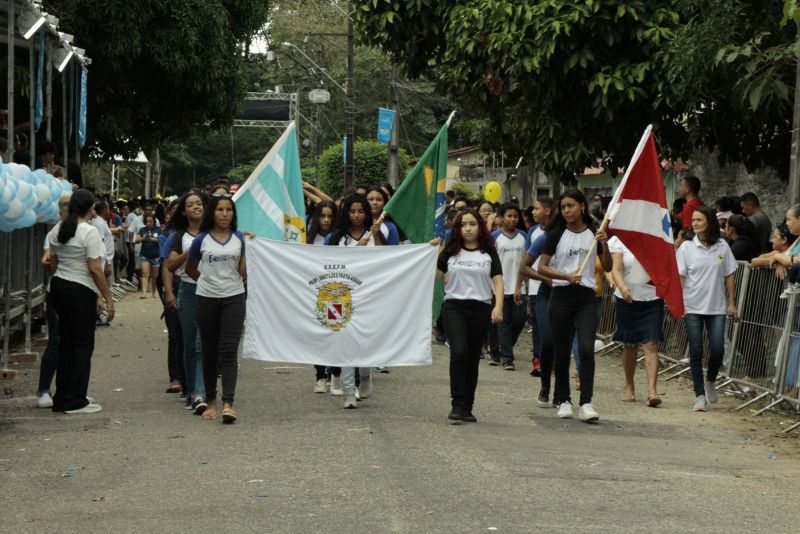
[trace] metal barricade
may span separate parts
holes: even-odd
[[[606,280],[604,284],[603,294],[598,305],[600,306],[599,315],[599,319],[597,331],[597,336],[605,341],[610,339],[616,329],[615,298],[614,291]]]

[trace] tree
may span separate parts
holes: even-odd
[[[229,125],[243,96],[246,86],[246,45],[267,20],[270,4],[263,0],[140,0],[133,2],[122,0],[52,0],[50,4],[60,17],[63,30],[75,35],[75,39],[92,59],[89,81],[87,143],[92,151],[104,154],[135,154],[139,148],[150,150],[173,138],[179,138],[201,127]]]
[[[354,146],[354,156],[356,163],[354,184],[378,184],[386,181],[388,158],[388,147],[375,140],[358,139]],[[343,192],[344,176],[343,153],[343,144],[339,143],[328,147],[319,158],[319,171],[318,184],[322,190],[332,197],[339,197]],[[402,176],[408,167],[409,159],[407,153],[401,148],[398,154],[398,165]]]
[[[415,2],[381,2],[358,0],[356,20],[365,42],[385,50],[411,76],[434,78],[440,91],[480,117],[493,135],[478,135],[494,147],[518,150],[537,168],[549,172],[580,171],[601,161],[611,170],[626,163],[647,123],[654,123],[664,154],[685,157],[697,146],[718,147],[723,159],[746,162],[750,167],[781,162],[778,153],[787,148],[785,105],[773,106],[757,114],[744,104],[735,80],[740,66],[714,62],[720,50],[728,45],[743,44],[767,31],[771,42],[794,41],[780,28],[781,6],[745,0],[544,0],[540,1],[490,0],[478,4],[461,0],[419,0]]]

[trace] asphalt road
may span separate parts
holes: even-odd
[[[598,358],[595,405],[602,418],[597,425],[555,418],[554,410],[535,406],[538,380],[528,376],[525,361],[513,373],[482,364],[475,409],[478,424],[448,425],[449,394],[446,347],[435,343],[433,367],[393,369],[389,375],[374,374],[375,395],[355,410],[343,411],[341,397],[313,394],[313,368],[242,359],[236,405],[241,420],[233,427],[203,420],[182,409],[176,395],[166,394],[166,343],[157,303],[130,297],[119,304],[114,326],[98,331],[90,393],[105,409],[96,415],[68,416],[34,408],[30,397],[0,405],[0,532],[360,532],[740,532],[744,531],[797,532],[800,521],[800,449],[797,436],[777,439],[777,432],[730,412],[734,401],[724,398],[705,415],[691,412],[693,396],[685,380],[660,384],[665,404],[658,410],[619,401],[623,374],[615,354]],[[517,358],[527,360],[530,340],[524,333]],[[637,371],[640,398],[646,391],[643,370]]]

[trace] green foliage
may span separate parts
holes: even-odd
[[[121,0],[52,0],[49,5],[61,18],[61,30],[75,35],[75,42],[85,49],[93,61],[90,67],[87,141],[89,148],[104,154],[134,154],[139,148],[152,149],[170,139],[183,137],[199,127],[209,125],[229,125],[246,88],[244,46],[267,19],[271,4],[263,0],[139,0],[132,2]]]
[[[785,6],[749,0],[488,0],[479,4],[462,0],[417,0],[413,2],[358,0],[356,19],[364,41],[389,53],[408,75],[436,79],[438,90],[470,112],[466,118],[475,121],[464,130],[483,147],[521,154],[538,169],[553,173],[578,172],[600,161],[610,169],[626,163],[647,123],[654,123],[664,155],[685,157],[697,146],[718,147],[723,160],[744,161],[750,168],[767,163],[776,166],[787,159],[786,97],[793,82],[787,76],[783,54],[768,47],[792,45],[796,38],[780,26]],[[713,60],[723,48],[750,45],[752,54],[762,54],[757,66],[749,65],[744,52],[730,62]],[[760,53],[750,42],[766,33]],[[787,0],[789,14],[794,21],[796,0]],[[755,76],[750,80],[737,83],[750,69]]]
[[[387,180],[388,160],[388,147],[375,140],[368,140],[360,139],[355,142],[354,148],[355,171],[354,184],[378,184]],[[333,198],[341,196],[343,192],[344,176],[343,153],[343,147],[340,143],[328,147],[319,158],[318,167],[318,184],[321,189]],[[408,167],[409,159],[405,151],[401,149],[398,153],[398,166],[402,176]]]
[[[451,189],[456,193],[456,196],[464,196],[470,198],[474,196],[472,188],[467,184],[460,182],[456,182],[451,185]]]

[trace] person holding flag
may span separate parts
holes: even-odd
[[[569,381],[570,351],[573,329],[577,336],[581,360],[580,377],[580,403],[579,418],[589,423],[598,420],[599,415],[592,405],[593,387],[595,367],[594,354],[594,342],[597,326],[595,259],[600,255],[602,267],[608,272],[613,264],[606,244],[608,236],[601,230],[595,231],[584,194],[576,189],[566,190],[560,197],[556,213],[547,230],[547,236],[540,259],[539,273],[553,281],[549,307],[549,316],[553,337],[555,382],[554,401],[558,406],[557,417],[570,419],[573,415]]]

